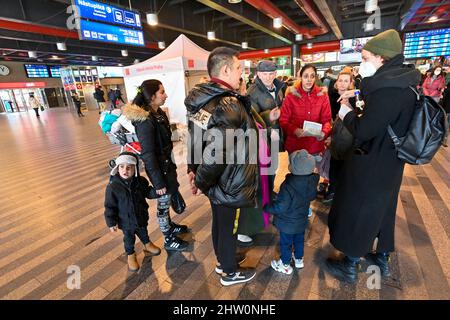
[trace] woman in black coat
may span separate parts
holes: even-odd
[[[326,265],[328,270],[338,279],[354,283],[357,279],[357,271],[360,257],[365,255],[370,262],[379,266],[384,277],[389,275],[388,257],[390,252],[394,251],[394,233],[398,193],[401,186],[404,164],[397,156],[396,151],[387,130],[389,124],[400,137],[405,135],[414,111],[416,95],[409,87],[419,85],[420,73],[411,66],[403,65],[402,45],[399,35],[395,30],[387,30],[366,43],[362,55],[364,60],[359,72],[365,77],[362,82],[361,89],[365,104],[363,115],[359,116],[347,106],[341,105],[338,116],[359,143],[358,153],[354,153],[344,163],[328,221],[330,240],[333,246],[345,254],[345,258],[341,260],[328,260]],[[376,253],[372,253],[374,242],[377,237]],[[344,101],[349,97],[343,94]]]
[[[172,160],[172,154],[173,146],[171,138],[171,132],[169,120],[164,112],[160,107],[164,104],[167,97],[163,86],[159,80],[145,80],[138,89],[138,93],[134,99],[132,104],[125,106],[123,112],[126,118],[130,120],[135,127],[137,136],[141,146],[141,158],[145,165],[145,170],[158,195],[158,211],[157,215],[159,226],[165,237],[164,245],[167,250],[182,251],[187,248],[188,243],[178,238],[176,234],[188,232],[188,228],[184,225],[178,225],[171,221],[169,213],[170,204],[177,213],[182,213],[186,207],[184,201],[178,190],[179,186],[177,179],[176,165]]]

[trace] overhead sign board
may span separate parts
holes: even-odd
[[[103,42],[128,45],[144,46],[144,39],[143,32],[138,30],[132,29],[116,26],[103,24],[95,22],[83,20],[80,20],[80,39],[83,40],[99,41]]]
[[[74,3],[78,6],[80,18],[95,20],[112,24],[115,24],[127,27],[136,28],[142,29],[142,27],[139,13],[134,11],[128,10],[114,6],[104,3],[88,0],[74,0]]]

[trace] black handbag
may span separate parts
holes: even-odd
[[[180,192],[178,191],[171,195],[171,206],[174,211],[178,214],[180,214],[184,212],[186,207],[186,204]]]

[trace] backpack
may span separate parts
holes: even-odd
[[[409,164],[416,165],[429,163],[443,142],[447,134],[448,128],[448,124],[445,111],[439,104],[430,97],[419,93],[414,87],[409,88],[415,92],[417,98],[414,112],[405,136],[400,138],[395,133],[390,125],[387,129],[397,151],[397,155],[399,159]]]

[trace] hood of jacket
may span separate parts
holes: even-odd
[[[398,54],[381,66],[373,76],[369,77],[363,78],[361,85],[361,90],[363,94],[369,94],[380,89],[388,87],[393,88],[407,88],[410,86],[416,87],[420,83],[421,75],[419,71],[415,69],[414,65],[407,65],[403,64],[404,60],[403,54]]]
[[[248,97],[243,96],[231,90],[222,88],[217,84],[213,82],[209,82],[207,83],[199,84],[194,87],[189,93],[185,100],[185,105],[189,113],[194,114],[198,112],[202,108],[207,105],[210,101],[218,97],[233,96],[242,102],[246,108],[249,113],[250,111],[251,103]]]
[[[123,109],[123,114],[126,118],[132,122],[141,122],[145,121],[148,117],[150,113],[151,112],[147,111],[135,104],[127,104]]]

